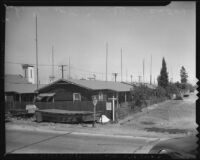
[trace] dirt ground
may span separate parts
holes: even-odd
[[[92,124],[73,124],[55,123],[43,122],[39,123],[35,122],[35,118],[23,119],[11,118],[11,121],[6,123],[6,128],[13,128],[33,130],[58,131],[68,131],[79,132],[100,134],[119,135],[123,135],[143,137],[162,138],[169,138],[183,136],[190,134],[195,134],[198,132],[194,129],[198,127],[195,122],[196,110],[195,101],[197,97],[194,93],[188,97],[183,100],[170,100],[159,104],[153,105],[143,109],[142,112],[134,113],[136,114],[131,115],[125,119],[120,121],[116,124],[109,123],[105,124],[96,124],[96,127],[92,127]]]

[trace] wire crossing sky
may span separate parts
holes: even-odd
[[[144,78],[146,82],[150,82],[150,75],[151,55],[152,57],[152,82],[159,75],[162,64],[162,57],[165,58],[169,75],[169,81],[172,77],[174,82],[180,80],[180,71],[182,64],[185,68],[189,76],[188,81],[195,84],[196,80],[195,75],[196,71],[195,66],[195,41],[196,27],[195,2],[171,2],[168,6],[158,7],[77,7],[14,7],[10,6],[6,8],[6,30],[5,63],[5,74],[23,74],[21,63],[36,64],[35,60],[36,52],[35,41],[36,37],[35,30],[35,17],[37,14],[38,50],[39,78],[41,83],[48,83],[52,70],[52,46],[54,46],[54,71],[56,79],[61,78],[61,74],[60,65],[68,65],[70,57],[70,71],[72,78],[78,79],[91,77],[95,74],[97,79],[102,80],[106,80],[106,43],[108,43],[108,80],[115,80],[113,73],[117,73],[116,81],[121,81],[121,48],[123,51],[123,69],[122,74],[123,81],[131,81],[131,74],[133,81],[138,81],[139,76],[143,76],[143,59],[145,68]],[[67,79],[69,67],[66,67],[65,75]]]

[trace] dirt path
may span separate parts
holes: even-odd
[[[167,101],[158,105],[153,105],[149,107],[142,110],[143,111],[134,115],[128,120],[120,124],[125,128],[130,127],[128,128],[134,127],[141,130],[145,130],[150,132],[154,132],[156,134],[162,133],[165,134],[189,134],[193,132],[196,132],[195,129],[197,127],[195,118],[196,114],[196,108],[195,101],[197,97],[195,94],[191,94],[191,95],[183,100],[173,100]]]

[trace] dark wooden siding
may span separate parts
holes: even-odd
[[[90,90],[83,88],[80,87],[72,84],[66,84],[68,83],[64,84],[58,84],[60,83],[56,84],[55,84],[48,87],[40,91],[40,93],[55,93],[54,98],[55,101],[73,101],[73,93],[80,93],[81,95],[81,100],[83,101],[87,101],[91,100],[92,92],[93,94],[92,90]]]

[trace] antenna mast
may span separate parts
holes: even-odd
[[[122,47],[121,49],[121,83],[122,81]]]
[[[52,75],[48,78],[50,78],[50,82],[53,82],[55,78],[54,73],[54,47],[52,45]]]
[[[107,80],[107,65],[108,53],[108,43],[106,43],[106,82]]]
[[[150,69],[150,84],[152,84],[152,56],[151,54],[151,58]]]
[[[38,67],[38,45],[37,32],[37,14],[36,17],[36,68],[37,82],[37,89],[39,88],[38,84],[39,86],[39,80]]]

